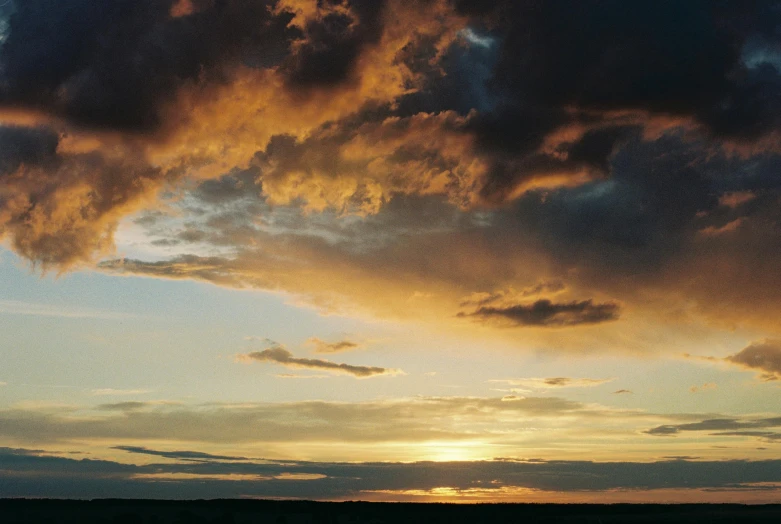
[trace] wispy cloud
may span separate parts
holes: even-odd
[[[613,378],[606,378],[602,379],[588,378],[550,377],[548,378],[528,378],[506,379],[498,379],[490,380],[489,382],[506,384],[510,386],[515,386],[536,389],[571,388],[594,387],[616,380]],[[621,390],[618,392],[629,392],[626,390]]]
[[[56,317],[69,318],[120,319],[135,317],[135,315],[127,313],[110,311],[79,307],[71,304],[61,305],[28,302],[13,300],[0,300],[0,313],[23,315]]]
[[[365,378],[382,375],[395,375],[404,374],[402,370],[372,366],[353,365],[344,363],[338,363],[326,360],[296,357],[281,345],[276,345],[267,349],[238,355],[239,361],[250,362],[254,361],[263,362],[270,362],[293,368],[301,368],[327,371],[348,374],[358,378]]]
[[[753,418],[726,418],[708,419],[686,424],[663,425],[648,429],[644,433],[656,436],[673,436],[683,432],[708,432],[712,435],[723,436],[741,436],[758,437],[768,440],[781,440],[775,435],[781,435],[779,432],[757,431],[781,427],[781,417]]]
[[[689,388],[690,393],[697,393],[703,391],[713,390],[717,389],[717,385],[714,383],[705,383],[701,385],[694,385]]]
[[[150,389],[126,389],[104,388],[100,388],[98,389],[93,389],[89,392],[95,396],[122,396],[139,395],[151,393],[153,391]]]
[[[243,457],[220,455],[194,451],[165,451],[155,450],[139,446],[116,446],[111,449],[123,450],[130,453],[157,456],[173,459],[190,460],[194,460],[198,461],[205,460],[245,461],[250,459]]]
[[[314,346],[314,352],[322,354],[336,353],[350,351],[360,348],[360,344],[349,340],[343,340],[335,342],[326,342],[316,337],[312,337],[307,340],[307,344]]]
[[[326,375],[306,375],[292,374],[285,373],[281,374],[277,374],[273,376],[284,379],[320,379],[329,378],[332,376]]]

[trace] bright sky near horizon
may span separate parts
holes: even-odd
[[[773,502],[781,497],[781,62],[781,6],[778,2],[514,1],[116,0],[12,1],[0,8],[0,496],[197,498],[242,497],[434,501]]]

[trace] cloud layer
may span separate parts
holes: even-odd
[[[705,461],[671,460],[653,462],[529,461],[502,460],[475,462],[353,463],[286,461],[227,462],[221,457],[205,457],[200,461],[188,460],[137,466],[114,461],[64,458],[21,449],[1,448],[0,459],[4,466],[0,479],[3,492],[12,497],[32,497],[45,495],[61,497],[88,496],[145,498],[152,494],[169,498],[287,497],[326,500],[353,499],[372,499],[378,492],[425,495],[429,491],[447,488],[455,495],[484,495],[517,500],[574,493],[604,496],[606,492],[617,490],[648,494],[648,491],[676,488],[690,490],[719,490],[721,498],[733,491],[771,490],[765,495],[770,501],[777,493],[779,462],[774,460],[756,461]],[[126,449],[132,453],[168,455],[151,449]],[[55,479],[48,474],[53,470],[60,472]],[[194,452],[179,452],[184,455],[199,454]]]

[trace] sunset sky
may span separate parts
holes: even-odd
[[[781,486],[781,2],[741,0],[110,0],[7,0],[0,5],[0,496],[205,498],[272,497],[332,500],[620,502],[779,502]]]

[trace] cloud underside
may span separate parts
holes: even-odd
[[[198,2],[77,2],[53,6],[44,0],[31,0],[2,6],[0,25],[7,26],[0,58],[0,234],[19,255],[46,270],[63,271],[105,258],[102,271],[205,280],[222,285],[287,291],[322,310],[359,309],[377,316],[463,317],[488,326],[617,330],[634,311],[658,311],[684,296],[700,314],[726,321],[775,327],[781,298],[778,186],[781,76],[774,45],[780,12],[773,3],[703,2],[658,6],[656,2],[491,2],[480,8],[469,2],[354,1],[336,4],[306,0]],[[119,226],[133,216],[156,259],[119,261],[112,256]],[[501,298],[462,306],[465,295]],[[349,348],[317,346],[323,354]]]
[[[739,491],[769,491],[767,497],[774,496],[778,487],[781,464],[777,460],[751,461],[706,461],[668,460],[659,462],[521,461],[378,463],[305,462],[299,461],[226,462],[215,456],[207,460],[135,466],[106,460],[78,460],[45,455],[20,449],[0,448],[0,460],[4,465],[0,478],[0,484],[7,496],[93,497],[97,495],[142,498],[152,493],[170,498],[223,498],[241,495],[335,499],[369,495],[373,492],[385,491],[391,498],[411,492],[449,488],[453,495],[469,495],[481,492],[486,497],[501,497],[509,490],[528,497],[538,492],[600,494],[613,490],[639,492],[668,489]],[[156,455],[168,455],[148,448],[127,448],[129,452]],[[201,455],[196,452],[180,452],[186,455]]]
[[[337,363],[327,360],[295,357],[291,352],[280,346],[276,346],[260,351],[255,351],[240,355],[240,359],[247,361],[270,362],[293,368],[321,370],[348,374],[360,378],[366,378],[381,375],[394,375],[402,373],[401,370],[370,366],[353,365],[342,363]]]

